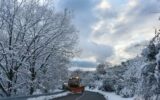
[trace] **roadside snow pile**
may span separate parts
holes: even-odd
[[[65,92],[63,93],[58,94],[49,96],[43,96],[32,98],[26,99],[29,100],[48,100],[56,98],[65,96],[69,94],[71,92]]]
[[[93,92],[97,92],[103,95],[106,99],[107,100],[134,100],[134,97],[130,98],[122,98],[121,96],[114,94],[116,93],[110,92],[106,92],[96,89],[92,89],[86,88],[85,90]]]
[[[51,93],[55,93],[64,91],[61,89],[56,89],[51,91],[49,92]]]
[[[42,94],[41,90],[39,89],[37,89],[33,94],[33,95]]]

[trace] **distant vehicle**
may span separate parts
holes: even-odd
[[[72,92],[73,93],[83,93],[85,89],[85,86],[81,84],[81,79],[78,77],[73,77],[69,79],[68,82],[69,83],[64,83],[62,87],[64,91],[65,90],[68,90]]]

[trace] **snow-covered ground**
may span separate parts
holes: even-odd
[[[96,89],[89,89],[88,87],[84,89],[87,91],[96,92],[97,92],[103,95],[106,99],[107,100],[134,100],[134,96],[133,98],[124,98],[118,95],[117,95],[113,92],[106,92]],[[71,92],[64,92],[59,94],[48,96],[43,96],[26,99],[29,100],[47,100],[51,99],[65,96],[69,94]],[[35,94],[40,94],[38,92]],[[60,90],[55,90],[58,91]]]
[[[39,94],[43,94],[40,89],[38,89],[32,94],[34,95]],[[62,92],[63,90],[60,89],[56,89],[52,91],[49,92],[52,93]]]
[[[105,95],[103,96],[107,99],[105,100],[134,100],[134,96],[133,98],[122,98],[121,96],[114,94],[116,93],[111,92],[107,92],[101,91],[97,89],[92,89],[86,88],[87,91],[96,92],[101,93],[99,94]]]
[[[60,97],[68,95],[70,92],[64,92],[59,94],[48,96],[43,96],[32,98],[26,99],[29,100],[50,100],[51,99]]]

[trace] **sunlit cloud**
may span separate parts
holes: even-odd
[[[97,6],[96,8],[103,10],[110,9],[111,7],[111,6],[107,0],[101,0],[101,1]]]
[[[134,7],[138,4],[138,0],[129,0],[128,4],[130,7]]]

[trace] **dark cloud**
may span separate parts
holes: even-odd
[[[150,1],[142,0],[138,0],[137,3],[137,5],[131,9],[125,14],[126,18],[127,21],[125,22],[126,21],[119,23],[117,23],[116,27],[115,25],[116,32],[113,34],[120,35],[124,34],[124,35],[132,33],[132,31],[133,31],[142,27],[143,26],[145,26],[145,24],[154,20],[155,17],[156,19],[157,14],[154,13],[156,12],[160,12],[160,2],[157,2],[157,0],[148,0]]]
[[[148,45],[149,41],[145,40],[137,43],[134,43],[130,44],[126,49],[125,47],[125,52],[129,53],[131,55],[135,56],[141,53],[142,49]]]
[[[72,10],[75,10],[77,13],[77,11],[83,13],[81,12],[89,11],[91,7],[93,4],[94,3],[90,0],[66,0],[64,1],[60,1],[59,3],[59,7],[62,8],[68,8]]]
[[[93,53],[94,56],[95,54],[97,62],[103,63],[107,61],[105,60],[109,57],[113,55],[114,51],[112,47],[108,45],[104,45],[100,44],[102,45],[98,44],[100,45],[94,44],[93,43],[93,48],[90,50],[94,50],[92,51]]]
[[[79,31],[81,31],[80,37],[88,37],[88,36],[91,31],[91,25],[95,22],[96,22],[97,19],[94,13],[93,14],[93,9],[96,5],[99,0],[62,0],[64,1],[60,0],[58,4],[59,4],[58,8],[61,9],[67,8],[68,9],[72,11],[73,11],[74,19],[73,19],[75,24],[77,27]]]
[[[83,47],[82,51],[82,55],[81,53],[82,57],[95,57],[96,61],[99,63],[104,63],[108,57],[112,56],[114,52],[114,51],[113,47],[109,45],[98,44],[91,42],[85,41],[83,41],[83,44],[81,44],[82,49]]]
[[[94,62],[89,61],[85,61],[81,60],[83,61],[73,61],[72,63],[74,67],[84,67],[91,68],[92,66],[92,68],[97,66],[98,65]]]
[[[109,20],[107,19],[111,20],[114,19],[118,17],[118,13],[120,13],[116,10],[118,9],[107,9],[105,10],[97,9],[96,12],[100,13],[96,16],[98,16],[105,19],[105,20]]]
[[[142,17],[146,17],[152,15],[156,12],[160,12],[160,2],[157,1],[159,0],[147,0],[149,1],[143,0],[138,0],[138,2],[137,6],[136,6],[132,9],[130,11],[129,13],[128,11],[128,15],[136,14],[137,15],[140,17],[141,16]]]

